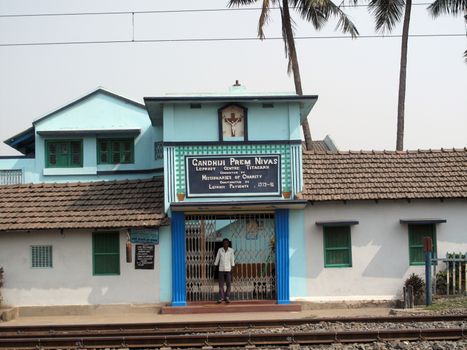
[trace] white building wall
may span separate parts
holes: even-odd
[[[159,245],[155,245],[155,270],[134,270],[134,245],[132,263],[126,263],[125,246],[127,238],[126,231],[120,233],[120,276],[93,276],[92,269],[92,232],[84,230],[65,230],[62,235],[58,230],[52,231],[13,232],[0,232],[0,266],[4,266],[5,274],[5,281],[2,293],[5,305],[15,306],[60,305],[114,304],[123,303],[158,303],[160,299],[159,285],[160,275],[159,255],[160,257]],[[53,268],[31,268],[31,245],[53,245]]]
[[[299,300],[320,301],[355,300],[388,300],[401,296],[403,282],[412,272],[424,276],[424,266],[409,266],[408,226],[400,223],[400,219],[438,218],[447,220],[446,223],[436,224],[438,257],[444,257],[447,252],[467,252],[467,201],[445,201],[431,200],[429,201],[381,201],[377,203],[370,201],[340,203],[316,203],[305,208],[305,228],[306,256],[303,260],[306,264],[307,283],[306,294],[292,299]],[[324,268],[323,227],[315,225],[317,221],[331,221],[333,220],[356,220],[360,223],[351,227],[352,255],[352,267],[340,268]]]

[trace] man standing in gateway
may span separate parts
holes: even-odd
[[[229,247],[230,243],[229,239],[225,238],[223,240],[223,247],[219,248],[216,257],[214,264],[215,266],[219,266],[219,298],[217,303],[221,303],[223,301],[230,304],[231,278],[231,273],[232,269],[235,265],[234,258],[234,250]],[[224,282],[227,286],[226,292],[224,290]]]

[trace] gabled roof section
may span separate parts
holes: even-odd
[[[24,131],[16,135],[15,135],[4,141],[4,143],[15,149],[23,154],[27,156],[33,156],[35,152],[35,136],[34,127],[30,127]]]
[[[334,152],[303,152],[304,199],[311,201],[373,200],[396,199],[467,199],[467,148],[462,149],[423,150],[400,152],[386,151]]]
[[[100,87],[79,98],[74,100],[59,108],[33,121],[33,126],[22,132],[4,141],[4,143],[17,150],[28,157],[35,154],[35,125],[40,122],[54,115],[59,112],[67,109],[97,94],[103,94],[140,108],[146,111],[146,107],[142,104],[109,91],[101,87]]]
[[[300,113],[301,121],[305,120],[319,97],[315,95],[277,94],[256,94],[252,95],[240,94],[221,95],[213,94],[206,94],[204,95],[168,96],[154,97],[145,97],[144,102],[147,108],[150,117],[152,121],[157,120],[162,118],[162,106],[165,104],[210,103],[236,103],[255,102],[259,103],[264,102],[298,102],[300,106]]]
[[[111,181],[94,182],[16,185],[0,186],[0,231],[29,230],[56,229],[81,229],[128,228],[157,227],[169,223],[163,208],[163,177],[141,180]]]
[[[70,108],[79,103],[95,95],[99,94],[103,94],[109,96],[140,108],[145,110],[146,109],[144,105],[135,101],[109,91],[99,86],[98,88],[87,94],[66,104],[63,106],[33,121],[33,125],[34,125],[43,120],[50,117],[55,114],[66,109]]]

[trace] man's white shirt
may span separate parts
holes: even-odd
[[[229,247],[226,252],[222,246],[218,251],[216,257],[214,264],[215,266],[219,265],[219,271],[228,272],[230,272],[233,266],[234,267],[235,266],[234,257],[234,251],[233,249]]]

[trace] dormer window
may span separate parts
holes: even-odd
[[[243,141],[247,140],[247,109],[239,105],[234,104],[230,104],[219,109],[219,137],[221,141]]]
[[[45,140],[46,158],[46,167],[51,168],[75,168],[83,166],[83,155],[82,140]]]
[[[127,139],[97,139],[97,154],[98,164],[129,164],[134,163],[134,138],[129,138]]]

